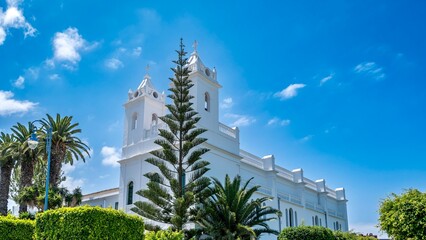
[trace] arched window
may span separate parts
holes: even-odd
[[[289,210],[289,223],[290,227],[293,227],[294,225],[293,213],[293,209],[291,207]]]
[[[152,124],[151,122],[152,126],[157,126],[158,124],[158,118],[157,114],[153,113],[155,114],[152,114]]]
[[[315,216],[315,226],[318,226],[319,224],[318,220],[318,216]]]
[[[205,92],[204,101],[204,107],[205,111],[208,111],[209,113],[210,109],[210,96],[208,92]]]
[[[298,224],[297,211],[294,211],[295,221],[295,225],[297,228]]]
[[[132,181],[128,184],[127,199],[127,204],[129,205],[133,203],[133,181]]]
[[[137,113],[133,113],[132,118],[131,128],[132,130],[137,128]]]
[[[285,209],[286,224],[287,228],[289,225],[288,211],[288,209]]]
[[[314,216],[312,216],[312,226],[315,226]]]
[[[320,226],[322,226],[322,219],[320,217],[319,222],[320,220]]]

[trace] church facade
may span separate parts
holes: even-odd
[[[305,225],[323,226],[335,230],[348,231],[347,206],[347,201],[344,188],[331,189],[325,183],[325,179],[312,180],[305,177],[302,169],[289,170],[275,164],[275,159],[273,155],[258,157],[240,148],[239,129],[235,127],[231,127],[219,122],[219,91],[221,87],[218,81],[216,70],[204,65],[195,48],[188,60],[188,67],[191,71],[190,78],[194,85],[189,92],[193,97],[193,107],[198,113],[201,118],[197,126],[208,130],[202,136],[208,139],[202,146],[211,149],[202,158],[210,162],[208,176],[223,180],[227,173],[231,178],[239,174],[244,182],[253,177],[252,184],[261,186],[255,197],[267,196],[273,198],[267,204],[281,211],[282,215],[278,220],[269,222],[270,227],[279,231],[286,227]],[[157,118],[166,114],[165,100],[165,94],[158,91],[154,86],[148,73],[135,90],[129,90],[127,101],[124,105],[125,114],[124,129],[124,138],[120,163],[120,174],[119,187],[83,196],[83,204],[95,205],[120,209],[128,213],[132,213],[133,202],[144,200],[134,192],[145,188],[148,180],[143,174],[158,170],[144,160],[150,156],[149,152],[160,148],[153,141],[158,138],[158,129],[167,127]],[[277,239],[271,236],[266,236],[261,239]]]

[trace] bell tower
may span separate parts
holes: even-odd
[[[128,93],[128,101],[124,104],[125,112],[124,131],[123,154],[124,155],[126,148],[142,142],[144,140],[152,137],[157,134],[159,121],[158,116],[164,116],[165,112],[165,97],[164,93],[159,93],[153,85],[151,81],[151,78],[147,72],[142,81],[134,92],[131,88]],[[147,71],[150,69],[147,66]]]
[[[190,94],[195,97],[193,98],[194,108],[198,113],[201,118],[199,123],[200,127],[208,129],[210,131],[218,131],[219,123],[219,95],[218,91],[222,86],[218,83],[216,70],[205,66],[199,56],[197,50],[198,41],[195,41],[193,45],[194,50],[191,54],[187,62],[187,68],[191,71],[189,77],[194,85],[191,89]]]

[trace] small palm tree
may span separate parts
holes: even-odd
[[[61,172],[63,163],[69,163],[72,165],[74,160],[82,159],[84,162],[86,156],[90,156],[89,150],[90,150],[89,146],[80,140],[75,134],[81,133],[81,129],[77,128],[79,124],[77,123],[72,123],[72,116],[66,116],[62,118],[58,113],[55,119],[47,113],[47,117],[42,120],[45,129],[52,128],[51,160],[51,165],[49,183],[51,187],[57,189],[61,181]],[[42,142],[39,145],[45,153],[45,148],[46,132],[42,132]]]
[[[35,150],[31,150],[28,146],[28,140],[35,129],[34,125],[30,121],[27,128],[24,124],[18,123],[12,127],[12,131],[16,140],[15,144],[12,145],[13,150],[18,154],[18,163],[20,166],[19,187],[19,191],[22,191],[24,188],[32,186],[33,182],[35,164],[40,158],[38,157],[40,152],[39,149],[41,148],[36,148]],[[19,212],[27,212],[27,204],[24,202],[20,202]]]
[[[261,186],[256,186],[249,188],[249,184],[252,179],[248,181],[241,187],[241,177],[237,176],[231,181],[228,175],[226,175],[224,186],[218,179],[213,178],[213,185],[210,189],[212,195],[204,204],[204,212],[197,222],[212,239],[228,240],[233,239],[255,239],[263,233],[279,234],[276,230],[270,229],[267,222],[276,218],[268,216],[269,214],[278,215],[280,211],[267,206],[262,206],[262,204],[271,199],[267,197],[253,199],[253,195]]]
[[[12,170],[14,166],[15,160],[15,154],[11,150],[10,146],[14,143],[14,138],[12,135],[1,132],[0,137],[0,173],[1,171],[0,179],[0,215],[7,215],[7,209],[9,193],[10,182]]]

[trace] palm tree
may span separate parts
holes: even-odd
[[[14,154],[11,150],[10,145],[14,144],[14,139],[12,135],[1,132],[0,137],[0,169],[1,173],[0,180],[0,215],[7,215],[7,209],[10,183],[11,173],[14,166]]]
[[[12,127],[12,131],[15,137],[16,143],[12,146],[14,151],[19,154],[18,158],[20,165],[19,190],[32,186],[33,182],[34,172],[34,167],[36,162],[38,161],[39,151],[40,148],[36,148],[35,150],[31,150],[28,146],[28,141],[27,141],[30,137],[32,132],[34,132],[35,128],[33,124],[30,121],[28,124],[28,129],[24,124],[18,123]],[[23,202],[20,202],[19,212],[27,212],[27,204]]]
[[[231,181],[227,174],[225,180],[225,185],[215,178],[213,178],[213,185],[209,188],[212,195],[204,204],[204,212],[197,222],[212,239],[230,240],[231,239],[255,239],[263,233],[279,234],[278,232],[269,228],[267,222],[276,218],[267,216],[271,214],[278,215],[280,211],[267,206],[262,206],[262,204],[271,198],[265,197],[259,198],[252,200],[253,195],[261,186],[248,187],[251,179],[241,188],[241,177],[237,176]]]
[[[85,162],[85,154],[90,157],[89,149],[88,145],[81,141],[75,134],[81,133],[81,129],[77,128],[79,124],[77,123],[72,123],[72,116],[66,116],[62,118],[59,113],[56,115],[56,119],[47,114],[47,118],[42,119],[42,123],[45,129],[51,127],[52,131],[51,158],[51,164],[49,185],[53,188],[58,188],[61,180],[61,171],[63,163],[69,163],[72,165],[74,160],[82,159]],[[47,133],[43,131],[40,146],[44,151],[46,138]]]

